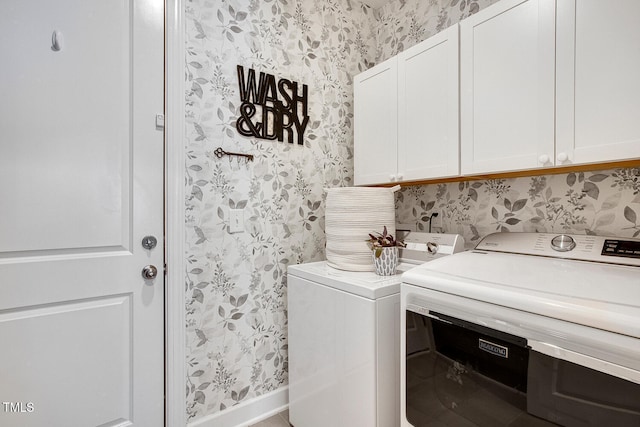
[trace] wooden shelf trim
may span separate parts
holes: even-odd
[[[613,162],[590,164],[571,165],[546,168],[533,169],[496,173],[492,174],[462,175],[453,177],[395,183],[372,185],[372,187],[391,187],[397,185],[403,187],[467,181],[498,179],[505,179],[560,174],[575,172],[595,171],[608,169],[640,167],[640,158],[636,159]]]

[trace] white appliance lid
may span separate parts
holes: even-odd
[[[403,274],[403,282],[414,285],[563,320],[640,338],[640,271],[638,267],[498,252],[471,251],[441,258],[414,268]]]
[[[289,266],[287,272],[291,275],[305,279],[346,292],[361,296],[370,299],[375,299],[399,293],[401,280],[401,275],[397,274],[392,276],[382,276],[378,275],[374,272],[359,272],[340,270],[329,266],[325,260],[319,262],[307,263]],[[401,264],[398,272],[406,270],[409,266]]]
[[[397,269],[397,274],[392,276],[380,276],[373,272],[358,272],[342,270],[331,267],[326,261],[307,263],[289,266],[287,272],[292,275],[343,291],[371,299],[377,299],[382,297],[399,293],[401,280],[400,274],[416,265],[453,254],[462,251],[464,247],[464,240],[461,235],[453,234],[429,233],[402,230],[398,230],[398,240],[404,241],[408,247],[400,250],[400,262]]]

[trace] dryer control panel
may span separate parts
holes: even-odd
[[[601,255],[606,256],[614,256],[636,258],[640,258],[640,241],[636,241],[615,239],[605,239],[604,246]]]
[[[401,223],[396,226],[397,239],[405,243],[406,247],[399,249],[399,255],[402,261],[416,263],[420,263],[460,252],[464,250],[464,238],[458,234],[429,233],[406,230]]]
[[[569,259],[625,265],[640,266],[640,239],[623,238],[587,235],[539,233],[492,233],[479,242],[475,249],[481,251],[501,252]]]

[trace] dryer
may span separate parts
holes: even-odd
[[[497,233],[485,237],[474,250],[444,258],[415,268],[404,274],[401,288],[402,322],[404,327],[406,315],[417,315],[423,324],[428,349],[411,351],[411,334],[403,333],[401,347],[401,426],[551,426],[640,426],[640,240],[597,236],[532,233]]]

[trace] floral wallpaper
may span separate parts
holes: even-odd
[[[352,76],[370,67],[375,44],[372,35],[373,14],[367,6],[347,0],[304,1],[288,0],[193,0],[186,3],[187,55],[185,69],[188,91],[186,95],[186,186],[187,268],[186,275],[187,380],[186,395],[188,420],[193,421],[288,384],[286,270],[288,265],[324,259],[324,188],[352,185],[353,142],[352,117]],[[302,145],[248,138],[239,135],[235,127],[240,104],[236,65],[308,85],[308,113],[310,117]],[[241,210],[244,216],[242,233],[230,233],[229,224],[230,209]],[[253,162],[228,156],[217,158],[214,153],[217,147],[232,152],[253,154]]]
[[[482,236],[496,232],[511,232],[515,231],[607,235],[622,237],[640,237],[640,167],[600,171],[538,176],[525,178],[501,179],[406,187],[396,193],[397,218],[399,222],[413,224],[420,230],[428,230],[428,218],[434,211],[442,215],[442,228],[445,232],[462,234],[467,247],[474,247]]]
[[[475,13],[498,0],[395,0],[374,11],[377,21],[375,28],[376,45],[374,63],[379,63],[407,49]]]
[[[478,11],[497,0],[395,0],[375,11],[357,0],[189,0],[186,4],[186,131],[186,259],[187,383],[186,387],[187,417],[190,422],[277,389],[288,384],[286,270],[290,264],[320,260],[324,258],[324,188],[352,185],[353,164],[353,76]],[[638,168],[612,171],[410,187],[404,189],[396,195],[397,220],[425,228],[424,216],[436,211],[442,214],[444,231],[462,233],[470,245],[488,232],[529,230],[566,231],[638,236],[640,208]],[[236,70],[237,64],[309,86],[308,112],[310,119],[302,145],[240,137],[235,128],[240,102]],[[230,233],[230,209],[243,211],[242,233]],[[253,154],[253,161],[228,157],[217,158],[213,152],[219,147],[230,152]]]

